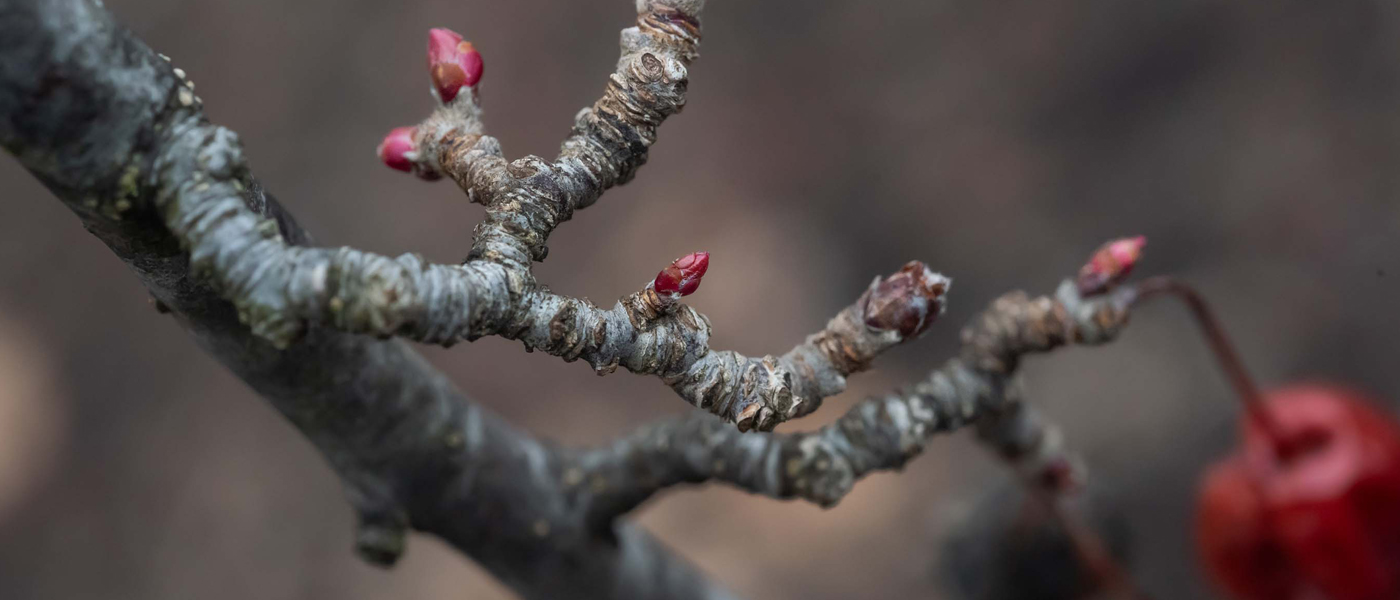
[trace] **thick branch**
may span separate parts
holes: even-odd
[[[1070,483],[1075,465],[1060,445],[1058,433],[1021,402],[1015,375],[1021,357],[1072,343],[1097,344],[1111,340],[1126,322],[1129,297],[1121,293],[1090,299],[1082,298],[1071,282],[1064,283],[1054,297],[1031,298],[1020,291],[1001,297],[963,331],[963,353],[911,387],[861,402],[833,424],[814,432],[790,434],[740,434],[703,415],[691,415],[654,424],[580,459],[593,476],[624,483],[591,500],[595,520],[626,512],[667,486],[716,480],[774,498],[802,498],[824,506],[833,505],[848,493],[858,479],[874,471],[897,469],[919,453],[936,434],[979,422],[980,437],[1015,465],[1019,472],[1052,487]]]
[[[195,99],[167,64],[92,3],[81,0],[0,0],[0,142],[79,216],[86,228],[105,241],[204,348],[266,398],[312,441],[339,473],[362,520],[358,544],[367,559],[389,563],[402,551],[404,529],[409,526],[441,536],[528,598],[729,598],[728,594],[640,531],[623,524],[602,532],[588,525],[560,482],[562,454],[522,433],[466,398],[445,378],[401,342],[376,340],[312,325],[298,342],[281,351],[240,325],[238,312],[208,285],[191,276],[191,264],[235,264],[240,269],[288,268],[236,261],[217,252],[190,261],[153,207],[160,201],[168,212],[182,201],[168,184],[196,197],[210,197],[199,185],[221,186],[225,193],[187,227],[219,237],[253,225],[273,237],[295,267],[321,260],[331,282],[349,277],[359,285],[374,286],[373,277],[351,277],[401,269],[359,256],[287,246],[307,242],[307,236],[250,175],[233,166],[231,136],[202,122]],[[171,155],[168,144],[189,151],[185,160]],[[236,271],[229,284],[258,279]],[[420,283],[447,276],[416,274]],[[225,250],[261,251],[255,244]],[[179,181],[180,170],[190,172],[190,181]],[[255,286],[256,295],[274,293]]]

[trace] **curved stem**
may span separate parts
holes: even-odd
[[[1250,417],[1272,443],[1275,454],[1281,457],[1289,455],[1287,439],[1277,421],[1269,412],[1257,387],[1230,340],[1222,325],[1201,294],[1188,284],[1171,276],[1158,276],[1143,280],[1134,287],[1135,295],[1129,305],[1157,296],[1168,295],[1181,300],[1187,305],[1204,334],[1216,358]]]
[[[1058,495],[1037,490],[1028,490],[1032,503],[1039,505],[1052,522],[1062,530],[1069,540],[1074,551],[1089,569],[1100,588],[1114,594],[1120,594],[1132,600],[1154,600],[1136,582],[1125,567],[1116,560],[1105,542],[1096,532],[1069,513],[1062,504]]]

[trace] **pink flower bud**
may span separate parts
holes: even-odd
[[[1141,256],[1146,240],[1144,236],[1118,239],[1108,242],[1098,249],[1081,269],[1077,279],[1077,286],[1082,296],[1089,296],[1103,293],[1125,280]]]
[[[461,88],[475,86],[479,81],[483,73],[484,65],[481,55],[470,42],[465,42],[459,34],[445,28],[435,28],[430,30],[428,49],[429,68],[434,90],[443,103],[449,103],[459,94]]]
[[[382,162],[393,169],[411,173],[418,158],[414,139],[415,127],[401,127],[392,130],[384,139],[378,147],[377,152]]]
[[[902,339],[910,339],[923,333],[944,310],[945,296],[951,282],[945,277],[932,271],[923,262],[911,261],[902,267],[900,271],[886,278],[878,280],[864,296],[865,325],[877,331],[897,331]]]
[[[686,296],[695,292],[708,268],[710,255],[706,252],[695,252],[676,260],[658,274],[653,283],[653,289],[660,294],[674,294],[680,296]]]

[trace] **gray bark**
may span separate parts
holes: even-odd
[[[625,297],[609,310],[550,293],[534,280],[530,264],[545,257],[549,232],[641,167],[660,121],[684,106],[685,65],[696,57],[701,1],[639,0],[639,26],[623,31],[623,54],[601,100],[580,114],[555,163],[531,156],[507,164],[495,139],[483,134],[473,90],[442,106],[417,129],[417,172],[448,176],[488,210],[463,265],[431,265],[412,255],[392,259],[349,248],[320,248],[250,172],[234,133],[209,123],[184,76],[89,0],[0,0],[0,142],[131,268],[153,296],[205,349],[267,399],[321,451],[343,480],[361,520],[357,548],[367,560],[389,565],[402,553],[409,528],[440,536],[526,597],[728,599],[729,594],[643,532],[617,520],[666,487],[714,480],[776,498],[803,498],[829,507],[870,471],[900,468],[936,434],[977,422],[981,437],[1031,481],[1061,487],[1075,464],[1053,429],[1022,403],[1015,378],[1020,357],[1066,344],[1107,342],[1126,322],[1128,293],[1083,298],[1068,281],[1053,298],[1005,295],[965,330],[963,353],[912,386],[858,405],[834,425],[806,434],[745,433],[810,413],[884,351],[920,335],[941,312],[948,281],[916,261],[881,279],[819,331],[781,357],[752,358],[708,348],[708,319],[649,288]],[[498,334],[605,371],[617,366],[660,377],[690,403],[709,410],[651,424],[598,450],[558,448],[520,431],[466,397],[398,338],[445,344]]]
[[[361,553],[374,562],[391,563],[403,549],[405,530],[410,527],[442,537],[527,598],[729,598],[729,594],[646,534],[628,525],[590,523],[560,483],[559,450],[523,433],[469,399],[403,342],[342,333],[327,327],[311,327],[298,342],[280,350],[242,325],[234,305],[191,270],[191,260],[154,208],[164,182],[178,178],[179,163],[164,163],[175,126],[213,131],[194,107],[179,102],[183,85],[163,60],[93,3],[83,0],[4,0],[0,2],[0,142],[78,216],[83,226],[109,246],[206,350],[268,400],[312,441],[339,473],[362,520],[358,541]],[[305,245],[311,238],[252,177],[244,177],[242,200],[247,210],[272,224],[287,243]]]

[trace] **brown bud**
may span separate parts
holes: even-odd
[[[874,283],[866,295],[864,308],[865,324],[870,328],[881,331],[897,331],[903,339],[910,339],[923,333],[943,311],[945,306],[944,296],[950,285],[950,279],[932,271],[920,261],[910,261],[898,272]]]

